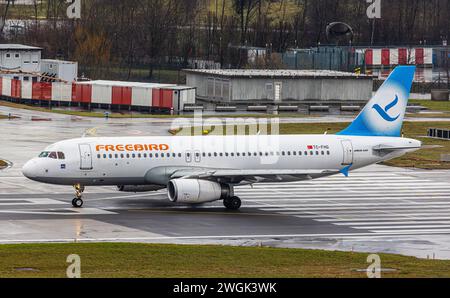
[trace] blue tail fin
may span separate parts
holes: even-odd
[[[397,137],[401,136],[401,131],[412,84],[416,67],[414,66],[397,66],[394,70],[358,116],[349,127],[337,134],[339,135],[358,136],[388,136]]]

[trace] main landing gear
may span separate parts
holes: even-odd
[[[75,192],[76,197],[72,200],[72,204],[74,208],[81,208],[83,205],[82,195],[85,189],[85,187],[79,184],[75,185],[74,184]]]
[[[240,198],[236,196],[232,196],[234,197],[229,197],[223,200],[223,203],[226,208],[230,210],[237,210],[240,208],[242,203]]]

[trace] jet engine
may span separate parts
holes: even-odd
[[[191,204],[212,202],[215,201],[222,200],[228,197],[232,196],[232,187],[226,184],[222,184],[210,181],[205,180],[193,179],[175,179],[168,182],[168,193],[169,199],[173,202],[186,203]]]
[[[156,191],[164,188],[164,187],[156,185],[120,185],[122,186],[117,186],[117,190],[121,192],[131,192],[135,193],[146,192]]]

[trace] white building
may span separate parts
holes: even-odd
[[[68,82],[73,82],[77,80],[78,74],[78,63],[71,61],[66,61],[50,59],[41,59],[41,73],[44,75],[53,77]]]
[[[38,74],[41,70],[41,58],[42,48],[18,44],[0,44],[0,67],[2,75],[8,77],[27,81],[29,80],[38,81]],[[23,71],[23,74],[18,73]]]

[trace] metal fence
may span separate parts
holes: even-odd
[[[364,68],[364,52],[360,50],[350,47],[317,47],[319,48],[303,49],[296,49],[288,51],[282,55],[283,63],[288,69],[322,69],[344,71],[353,71],[357,68]]]
[[[448,129],[443,129],[431,128],[429,129],[428,130],[428,136],[434,138],[449,140],[450,140],[450,130]]]

